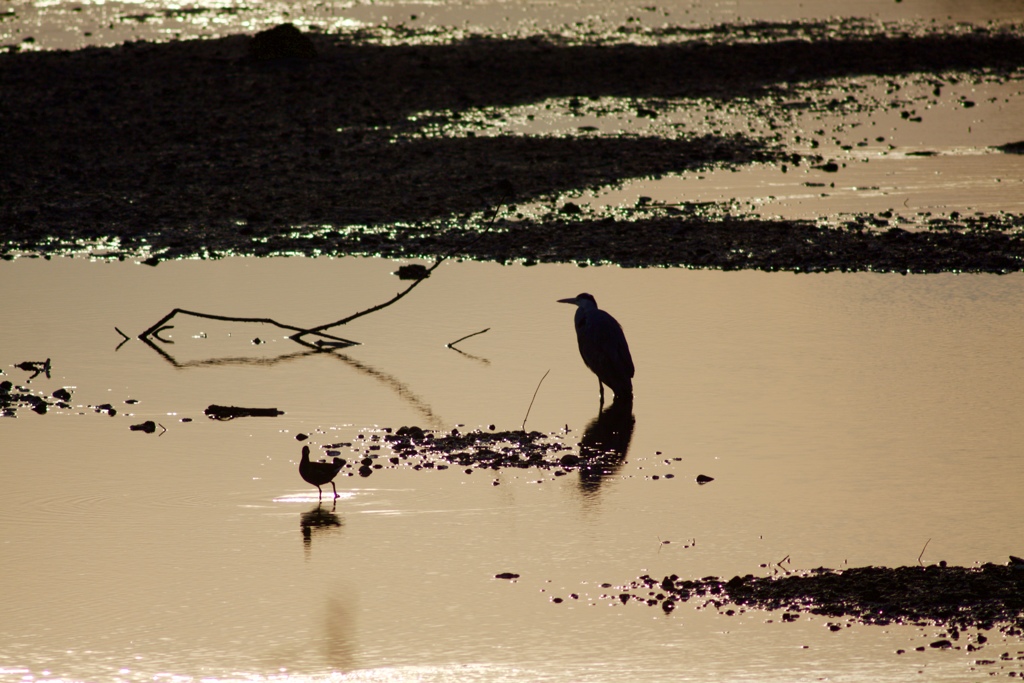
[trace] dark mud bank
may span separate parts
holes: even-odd
[[[953,634],[970,628],[987,630],[998,628],[1009,635],[1024,635],[1024,561],[1013,557],[1008,565],[986,564],[973,568],[941,565],[890,568],[882,567],[859,567],[840,571],[822,568],[808,572],[775,577],[738,576],[728,580],[715,577],[689,580],[669,575],[660,580],[645,575],[625,588],[618,598],[623,602],[638,600],[670,613],[680,601],[698,600],[731,614],[728,606],[769,610],[789,610],[783,620],[792,622],[802,612],[834,618],[847,618],[860,623],[883,625],[894,623],[937,624],[946,627]]]
[[[164,259],[201,255],[301,253],[312,254],[457,255],[496,260],[613,262],[622,264],[801,270],[972,271],[1007,272],[1023,268],[1022,215],[954,217],[920,231],[905,231],[873,215],[835,226],[656,208],[630,219],[557,210],[543,217],[517,217],[511,207],[637,177],[759,163],[793,167],[822,161],[793,154],[774,141],[737,134],[667,137],[577,135],[565,137],[423,135],[422,111],[449,123],[471,108],[525,105],[551,98],[626,98],[687,98],[705,98],[715,107],[780,91],[790,83],[848,77],[973,70],[1007,76],[1024,67],[1024,37],[983,29],[945,34],[901,35],[815,30],[816,26],[796,24],[722,30],[715,35],[661,44],[570,44],[543,37],[508,40],[480,37],[427,45],[414,41],[387,45],[359,36],[307,36],[294,53],[268,51],[246,36],[162,44],[140,43],[78,51],[0,54],[0,117],[5,132],[0,165],[0,254],[89,252],[125,257]],[[480,217],[503,208],[499,221]]]

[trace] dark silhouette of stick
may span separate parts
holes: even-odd
[[[175,308],[156,323],[139,335],[139,339],[145,341],[152,337],[168,342],[156,336],[161,330],[171,328],[165,324],[179,314],[183,314],[206,319],[231,322],[270,324],[279,328],[305,334],[317,334],[341,345],[349,346],[358,345],[358,342],[318,331],[312,331],[302,327],[281,323],[270,318],[256,318],[229,316],[203,313],[179,308]],[[292,337],[288,337],[298,343],[317,350],[317,345]]]
[[[447,348],[451,348],[454,349],[454,346],[460,342],[472,337],[488,332],[490,328],[486,328],[484,329],[464,336],[450,343],[446,344]]]
[[[541,385],[546,378],[550,371],[550,368],[542,377],[537,386],[534,393],[523,421],[521,428],[521,430],[525,432],[525,425],[529,415],[530,411],[535,400],[537,394]]]
[[[423,277],[413,282],[405,289],[387,301],[334,322],[309,328],[284,324],[270,318],[252,318],[209,314],[178,308],[174,309],[149,328],[140,334],[138,338],[156,349],[152,339],[171,344],[170,340],[161,339],[158,335],[160,331],[171,328],[165,324],[180,313],[206,319],[230,322],[269,324],[293,332],[288,339],[314,350],[320,350],[359,345],[359,342],[326,333],[324,330],[339,326],[392,305],[407,295],[445,261],[461,249],[467,249],[487,234],[485,230],[464,246],[452,250],[436,259],[433,265],[427,269]],[[322,338],[310,343],[303,338],[309,335],[315,335]],[[496,209],[491,218],[491,224],[496,218],[498,213]]]

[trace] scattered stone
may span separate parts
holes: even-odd
[[[131,425],[129,430],[136,431],[141,431],[150,434],[155,432],[157,427],[156,423],[153,421],[146,421],[139,424]]]
[[[430,274],[428,268],[421,264],[406,264],[398,268],[396,275],[403,280],[419,280],[427,278]]]
[[[706,475],[701,474],[696,477],[696,480],[699,485],[703,485],[712,481],[714,481],[714,478]]]
[[[508,580],[517,579],[521,576],[517,573],[509,572],[505,572],[494,575],[496,579],[506,579]]]

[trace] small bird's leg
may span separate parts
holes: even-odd
[[[333,480],[329,483],[331,483],[333,492],[334,492],[334,498],[335,500],[339,497],[337,493],[335,485]]]
[[[317,499],[322,501],[322,490],[319,485],[317,485],[319,495]]]

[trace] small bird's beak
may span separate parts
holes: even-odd
[[[562,303],[573,304],[577,304],[577,300],[574,296],[574,298],[569,298],[557,300],[557,302]]]

